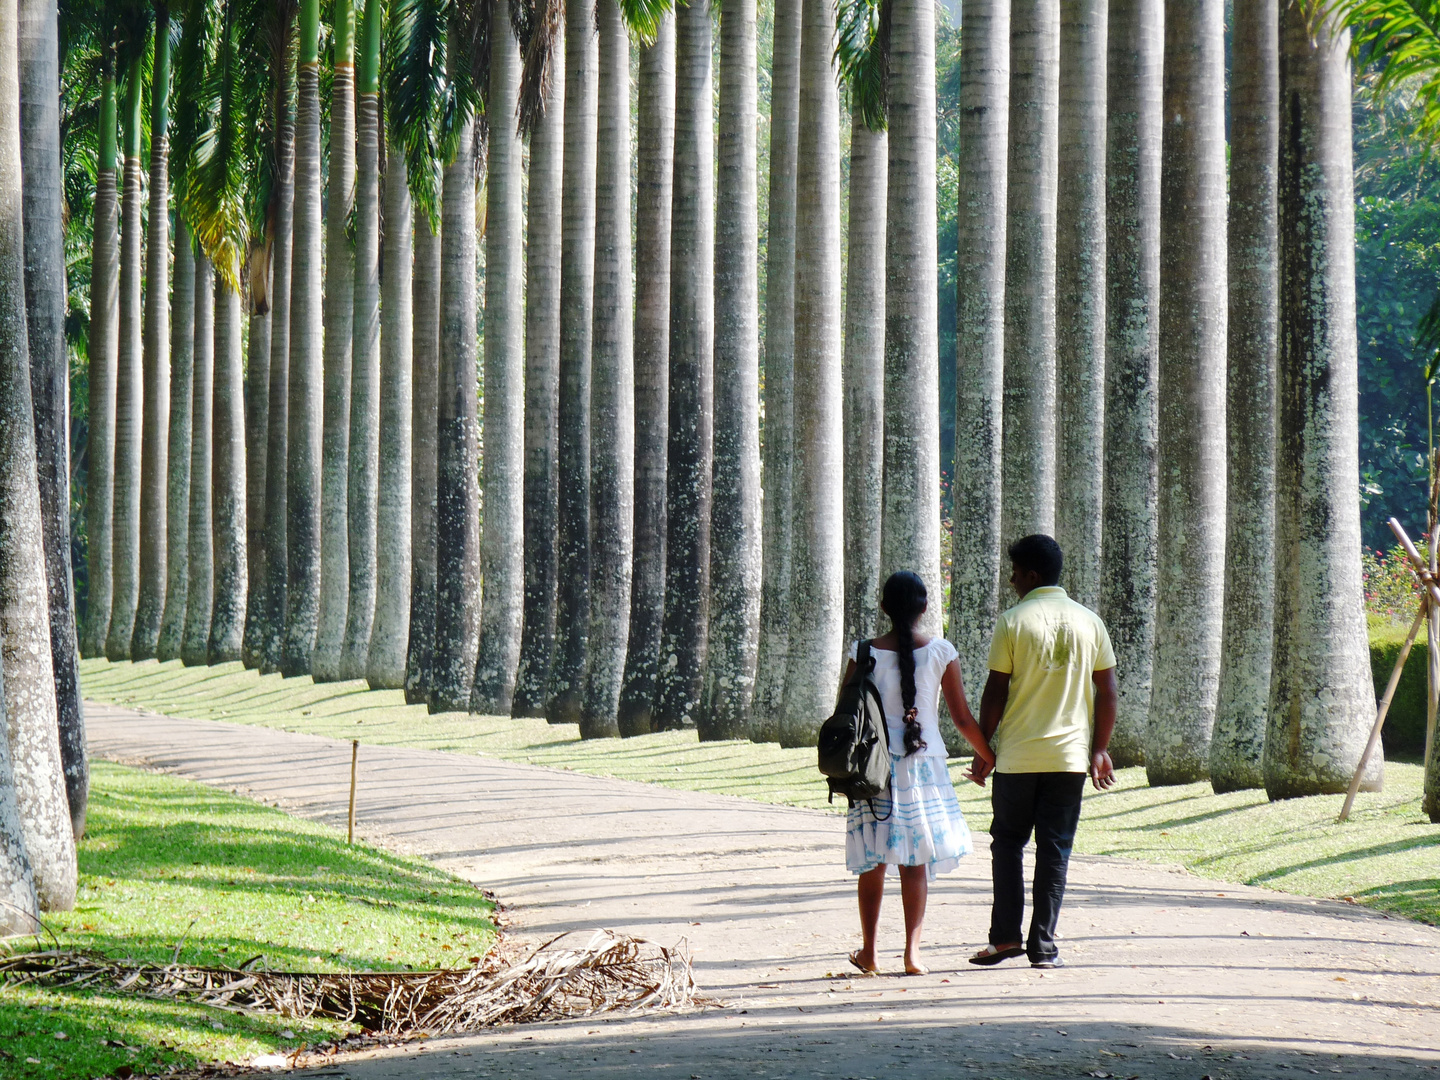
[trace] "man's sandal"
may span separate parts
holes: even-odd
[[[1026,949],[1022,946],[1012,946],[1005,948],[999,948],[993,944],[989,944],[976,954],[968,959],[971,964],[982,966],[991,966],[1013,957],[1024,955]]]
[[[877,975],[879,972],[877,967],[868,967],[862,964],[859,959],[859,950],[850,953],[848,957],[850,964],[866,975]]]

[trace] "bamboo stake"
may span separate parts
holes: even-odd
[[[356,781],[358,754],[358,738],[352,741],[352,757],[350,779],[347,843],[352,844],[354,840]]]

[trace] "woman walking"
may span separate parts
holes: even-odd
[[[875,942],[887,868],[898,869],[906,931],[905,973],[919,975],[929,972],[920,960],[920,942],[930,879],[958,867],[960,858],[972,851],[970,837],[946,765],[946,750],[939,728],[938,701],[942,690],[957,728],[988,767],[995,759],[967,704],[955,648],[943,638],[928,639],[915,630],[928,605],[926,585],[916,573],[900,570],[885,582],[880,606],[892,623],[892,632],[872,641],[873,675],[884,709],[892,761],[890,790],[886,795],[852,805],[847,818],[846,866],[858,876],[858,893],[863,945],[849,957],[851,963],[865,973],[877,973]],[[854,678],[859,642],[852,644],[845,679]]]

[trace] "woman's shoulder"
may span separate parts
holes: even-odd
[[[938,670],[943,670],[952,661],[958,658],[958,653],[953,644],[943,636],[936,636],[929,641],[925,647]]]

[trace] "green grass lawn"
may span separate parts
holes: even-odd
[[[80,889],[75,910],[45,919],[61,946],[88,949],[141,962],[168,962],[176,955],[194,965],[239,965],[259,954],[270,968],[308,970],[389,970],[463,965],[484,954],[494,939],[493,906],[476,888],[424,862],[345,842],[341,832],[199,784],[97,761],[94,766],[86,835],[79,848]],[[126,1065],[137,1074],[212,1061],[243,1062],[261,1053],[281,1053],[341,1035],[347,1025],[252,1016],[194,1005],[107,993],[0,985],[0,1077],[87,1078],[110,1075]],[[10,949],[35,947],[36,939],[10,939]]]
[[[309,680],[256,675],[237,664],[187,669],[177,663],[117,664],[94,660],[81,662],[86,697],[178,716],[255,724],[382,745],[410,746],[473,754],[790,805],[825,807],[825,789],[814,766],[814,750],[735,742],[700,744],[693,731],[664,733],[625,740],[579,741],[576,726],[458,714],[427,715],[423,706],[405,706],[401,692],[370,691],[359,682],[316,685]],[[1385,792],[1360,795],[1349,824],[1334,823],[1342,798],[1332,795],[1270,804],[1261,791],[1215,796],[1207,784],[1150,789],[1141,769],[1123,770],[1118,788],[1101,795],[1090,791],[1076,844],[1079,851],[1182,865],[1211,879],[1254,884],[1309,896],[1346,897],[1382,910],[1440,925],[1440,828],[1430,824],[1420,810],[1421,769],[1415,764],[1388,762]],[[951,767],[972,831],[988,829],[988,795],[959,777],[965,762],[954,761]]]

